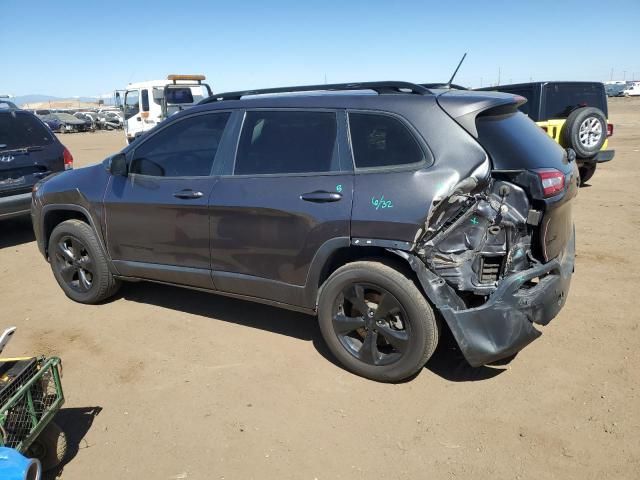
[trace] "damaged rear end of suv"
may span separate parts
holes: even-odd
[[[574,269],[575,239],[571,208],[579,187],[579,173],[573,157],[542,133],[518,108],[525,99],[511,95],[475,95],[451,90],[439,95],[437,100],[442,109],[477,141],[487,153],[487,163],[433,199],[432,207],[413,252],[396,252],[410,262],[426,294],[441,313],[468,362],[473,366],[479,366],[513,355],[541,335],[534,325],[545,325],[556,316],[565,303]]]
[[[121,280],[148,280],[193,288],[317,315],[321,331],[330,351],[346,369],[377,381],[401,381],[417,373],[434,353],[445,321],[470,365],[478,366],[513,355],[540,335],[536,325],[545,325],[556,316],[566,301],[574,265],[574,232],[571,208],[580,181],[575,160],[518,109],[525,98],[503,93],[430,88],[406,82],[367,82],[220,93],[170,119],[102,164],[56,176],[38,185],[33,194],[32,216],[39,249],[51,263],[53,274],[67,296],[82,303],[100,303],[114,294]]]

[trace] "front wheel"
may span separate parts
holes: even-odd
[[[318,305],[319,322],[323,337],[332,353],[347,369],[359,375],[376,381],[395,382],[403,380],[413,375],[421,369],[434,352],[439,339],[439,325],[431,307],[422,293],[411,279],[389,264],[373,261],[359,261],[345,265],[334,272],[322,287]]]
[[[65,221],[56,226],[49,239],[48,252],[53,273],[60,286],[68,297],[77,302],[89,304],[97,303],[113,295],[119,287],[119,281],[113,277],[109,269],[107,259],[92,228],[85,222],[75,219]]]

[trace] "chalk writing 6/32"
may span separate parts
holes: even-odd
[[[393,208],[393,205],[391,200],[386,200],[382,194],[380,198],[372,197],[371,199],[371,203],[373,207],[377,210],[382,209]]]

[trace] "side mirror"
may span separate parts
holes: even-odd
[[[107,164],[106,168],[112,175],[127,176],[128,172],[126,157],[124,153],[119,153],[107,159]]]

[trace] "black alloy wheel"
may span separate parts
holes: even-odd
[[[345,287],[336,299],[333,312],[333,329],[339,341],[348,352],[360,361],[376,366],[389,365],[399,361],[407,351],[411,334],[411,330],[406,311],[395,296],[387,290],[379,286],[366,283],[353,283]]]
[[[78,292],[83,293],[88,292],[94,285],[95,268],[94,263],[86,246],[78,239],[69,235],[65,235],[58,240],[54,254],[55,258],[55,266],[61,277],[70,288]]]

